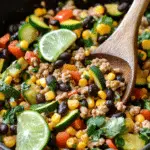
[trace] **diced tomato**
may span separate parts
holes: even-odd
[[[77,90],[74,90],[68,93],[68,97],[72,97],[71,96],[78,93]]]
[[[106,143],[110,149],[111,148],[117,150],[117,148],[111,139],[106,139]]]
[[[37,55],[32,51],[27,51],[25,54],[25,60],[27,60],[27,61],[31,66],[31,58],[36,57],[37,59]]]
[[[8,34],[6,34],[2,37],[0,39],[0,48],[6,48],[6,46],[10,39],[10,34],[6,33]]]
[[[15,41],[13,41],[9,44],[8,49],[10,53],[11,53],[17,58],[23,57],[25,54],[21,49],[22,48],[20,48],[16,45],[19,43],[16,39]]]
[[[132,96],[135,96],[136,99],[141,99],[144,94],[145,94],[144,90],[143,90],[139,88],[134,88]]]
[[[61,11],[57,13],[57,15],[53,18],[60,21],[61,22],[69,19],[73,17],[73,11],[71,10],[61,10]]]
[[[145,119],[150,121],[150,110],[144,109],[143,108],[140,112],[144,117]]]
[[[85,127],[84,121],[79,118],[75,120],[72,124],[72,125],[76,130],[80,130],[85,129],[86,125]]]
[[[59,132],[56,136],[56,142],[58,147],[62,148],[66,148],[66,143],[70,136],[67,132]]]
[[[79,81],[81,77],[80,73],[77,71],[71,71],[70,73],[74,81],[75,80],[76,82],[80,82]]]

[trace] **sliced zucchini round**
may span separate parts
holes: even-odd
[[[34,15],[31,15],[29,18],[29,22],[32,26],[38,30],[42,31],[49,30],[50,30],[49,26],[38,17]]]
[[[38,30],[35,29],[31,24],[27,23],[23,24],[19,30],[18,36],[19,38],[19,40],[25,40],[30,44],[36,40],[38,36],[39,32],[38,34]]]

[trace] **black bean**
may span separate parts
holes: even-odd
[[[36,101],[38,104],[46,102],[45,101],[45,96],[44,95],[39,93],[39,94],[36,95]]]
[[[8,130],[8,125],[3,123],[1,123],[0,126],[0,133],[3,134],[7,134]]]
[[[114,98],[114,92],[110,89],[108,89],[106,90],[107,98],[105,99],[109,100],[113,100]]]
[[[50,148],[55,148],[56,146],[56,139],[54,135],[51,135],[51,137],[48,143],[48,146],[52,147]]]
[[[57,60],[54,64],[54,68],[56,69],[62,67],[65,62],[62,60]]]
[[[124,114],[126,113],[120,112],[115,114],[114,114],[111,116],[116,118],[120,117],[124,117],[124,119],[126,115]]]
[[[0,53],[0,58],[2,58],[7,59],[9,54],[8,49],[3,49]]]
[[[89,95],[93,96],[97,96],[99,89],[97,86],[98,85],[92,84],[91,84],[88,89]]]
[[[57,20],[50,20],[49,24],[50,22],[50,25],[57,26],[59,27],[60,26],[60,22]]]
[[[20,25],[18,24],[11,24],[10,26],[9,24],[8,31],[12,34],[13,34],[17,32],[19,28]]]
[[[65,61],[69,61],[71,57],[71,54],[69,52],[65,52],[61,54],[59,58],[60,59]]]
[[[76,45],[80,47],[83,47],[84,45],[84,44],[83,40],[79,39],[76,40]]]
[[[69,84],[65,83],[61,83],[59,86],[59,89],[62,91],[67,92],[71,90],[71,88]]]
[[[48,84],[49,86],[52,82],[56,82],[56,80],[55,76],[51,75],[48,75],[46,79],[47,86]]]
[[[125,2],[123,2],[118,6],[118,10],[122,12],[126,11],[129,7],[129,3]]]
[[[44,18],[44,22],[49,25],[50,21],[50,19],[48,18]]]
[[[114,106],[114,102],[111,100],[107,100],[106,103],[107,107],[110,108]]]
[[[92,28],[94,23],[94,18],[91,16],[89,16],[84,19],[82,25],[83,23],[83,28],[88,29]]]
[[[58,113],[62,115],[60,116],[63,116],[67,113],[68,109],[67,103],[68,102],[64,101],[62,102],[61,102],[58,108]]]
[[[80,105],[83,106],[88,107],[88,104],[86,99],[84,99],[80,101]]]
[[[15,125],[11,125],[10,128],[10,130],[12,134],[16,134],[17,132],[17,126]]]
[[[0,102],[0,110],[2,110],[4,105],[5,105],[5,102],[1,101]]]
[[[109,37],[105,35],[103,36],[99,36],[98,39],[98,43],[100,44],[104,42],[104,41]]]
[[[116,77],[117,80],[122,82],[126,81],[125,80],[121,74],[118,74]]]

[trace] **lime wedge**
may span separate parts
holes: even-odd
[[[29,111],[25,111],[18,116],[17,121],[18,119],[17,132],[17,141],[16,150],[42,150],[44,148],[48,141],[50,134],[50,132],[47,124],[41,115],[38,113],[37,112],[28,110]]]
[[[56,61],[60,54],[64,52],[66,50],[74,43],[77,38],[76,34],[73,32],[69,30],[65,29],[61,29],[53,31],[52,31],[44,35],[41,39],[39,45],[40,52],[43,58],[48,61],[51,62],[52,62]]]

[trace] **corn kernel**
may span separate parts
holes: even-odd
[[[105,24],[99,24],[96,29],[99,34],[101,35],[105,35],[110,33],[111,31],[111,27],[109,25]]]
[[[16,142],[16,136],[5,136],[3,139],[3,141],[6,147],[11,148],[14,146],[15,146]]]
[[[150,32],[150,29],[147,29],[147,28],[143,31],[146,32]]]
[[[79,39],[81,36],[82,29],[77,29],[73,31],[77,36]]]
[[[126,118],[125,120],[127,121],[125,123],[128,130],[128,132],[132,132],[134,128],[134,123],[132,119],[130,118]]]
[[[150,74],[147,78],[147,82],[150,83]]]
[[[88,106],[89,109],[94,108],[95,104],[95,102],[93,98],[89,97],[87,98]]]
[[[107,80],[110,80],[111,81],[115,79],[116,77],[117,76],[113,73],[109,73],[107,76]]]
[[[127,118],[131,118],[133,121],[133,118],[131,114],[127,111],[125,113]]]
[[[88,145],[84,142],[82,141],[77,144],[77,148],[78,150],[85,149],[85,147]]]
[[[67,104],[68,102],[68,107],[70,110],[74,110],[78,108],[80,103],[79,102],[78,100],[68,100]]]
[[[84,132],[82,130],[78,130],[80,131],[77,131],[76,136],[79,140],[83,134],[84,136]]]
[[[4,82],[7,84],[11,84],[12,80],[12,77],[11,76],[7,76]]]
[[[138,50],[138,55],[141,60],[145,61],[147,57],[147,56],[146,52],[142,51],[143,50]]]
[[[113,26],[116,27],[118,26],[118,22],[117,21],[113,21]]]
[[[25,110],[29,110],[30,108],[30,104],[27,102],[24,101],[19,104],[19,105],[23,106]]]
[[[94,8],[94,12],[98,15],[103,15],[105,11],[105,8],[101,5],[99,5]]]
[[[79,80],[79,86],[81,87],[85,87],[88,83],[86,79],[84,78],[83,78]]]
[[[143,115],[141,114],[137,114],[139,115],[135,116],[135,120],[136,122],[140,122],[140,123],[144,121],[145,119]]]
[[[89,14],[85,11],[82,11],[80,14],[80,18],[83,19],[85,19],[88,15]]]
[[[40,79],[38,79],[37,81],[36,79],[36,84],[40,86]]]
[[[44,89],[46,86],[46,79],[44,78],[40,78],[40,84]]]
[[[50,122],[49,124],[48,122],[48,126],[51,131],[52,131],[56,124],[54,122]]]
[[[0,111],[0,116],[4,116],[2,115],[6,114],[7,110],[3,109]]]
[[[35,78],[37,77],[33,75],[32,77],[31,75],[31,80],[34,84],[35,83],[37,78]]]
[[[15,101],[11,101],[10,104],[11,107],[13,108],[17,106],[17,102]]]
[[[25,22],[29,22],[29,16],[27,16],[25,20]]]
[[[5,96],[1,91],[0,93],[0,101],[4,101],[5,100]]]
[[[89,56],[90,55],[90,51],[89,50],[85,50],[85,56]]]
[[[106,92],[101,90],[98,92],[98,96],[102,99],[106,100],[107,96]]]
[[[102,99],[98,99],[96,102],[96,106],[101,106],[105,104],[106,102],[106,100]]]
[[[57,124],[58,123],[60,122],[61,117],[62,116],[57,113],[53,113],[55,114],[51,117],[51,121]]]
[[[45,97],[46,101],[50,101],[54,99],[55,99],[55,93],[52,91],[48,91],[50,92],[45,93]]]
[[[21,49],[25,50],[28,49],[29,45],[29,44],[26,40],[22,40],[20,43],[20,45]]]
[[[85,134],[81,136],[81,140],[85,142],[86,143],[88,143],[89,139],[87,134],[85,132]]]
[[[69,126],[66,130],[67,133],[73,136],[74,135],[76,134],[76,131],[73,127]]]
[[[142,48],[145,50],[150,50],[150,40],[143,40],[142,43]]]
[[[90,30],[86,30],[84,31],[83,31],[82,35],[83,39],[87,40],[88,39],[91,37],[91,31]]]
[[[72,137],[68,139],[66,143],[67,147],[70,148],[74,148],[74,146],[77,142],[77,139],[76,139]]]
[[[39,17],[40,16],[42,16],[46,14],[46,9],[44,8],[38,8],[34,10],[34,14]]]

